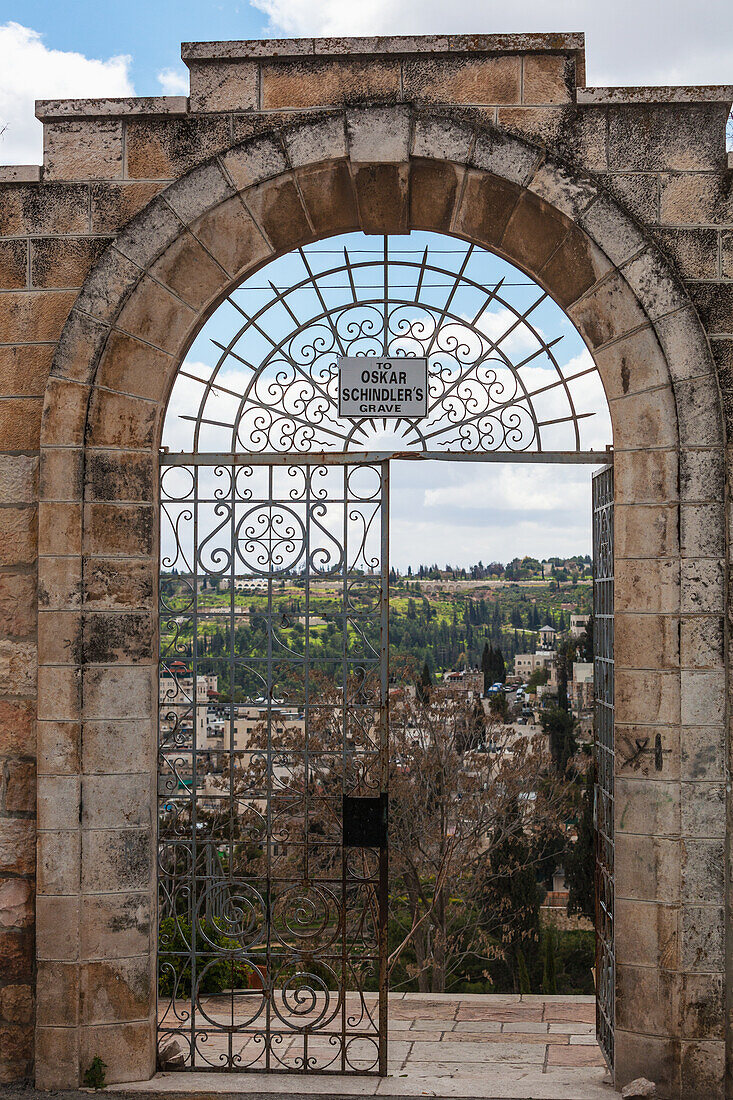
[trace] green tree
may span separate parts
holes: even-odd
[[[485,695],[491,685],[491,679],[493,659],[493,647],[486,641],[482,654],[481,661],[481,666],[483,673],[483,689]]]
[[[549,925],[545,930],[543,937],[544,956],[543,963],[542,993],[546,995],[555,995],[557,991],[556,977],[555,940],[556,937],[554,925]]]
[[[424,705],[429,704],[432,685],[432,679],[427,661],[423,665],[421,676],[416,685],[416,695],[419,702]]]
[[[549,674],[546,668],[537,668],[530,676],[528,680],[528,692],[533,693],[538,686],[545,685],[549,678]]]
[[[565,710],[570,710],[569,705],[567,687],[569,681],[572,677],[572,666],[576,656],[576,643],[572,638],[558,644],[557,659],[558,689],[558,705]]]
[[[581,800],[576,842],[570,846],[565,865],[566,881],[569,891],[567,913],[582,915],[591,921],[595,920],[595,837],[593,819],[594,787],[595,777],[594,768],[589,765],[585,778]]]
[[[556,773],[561,777],[566,774],[569,763],[578,748],[574,732],[576,721],[570,712],[558,706],[552,706],[543,711],[540,718],[543,731],[548,735],[551,756]]]
[[[506,698],[506,694],[502,691],[497,691],[490,697],[489,706],[492,715],[497,721],[506,722],[509,717],[508,703]]]
[[[516,951],[517,967],[517,971],[519,990],[519,994],[531,994],[531,984],[525,958],[521,947],[517,947]]]
[[[545,892],[536,880],[529,844],[525,835],[522,816],[518,800],[513,800],[499,816],[494,837],[494,844],[487,861],[487,878],[484,905],[496,914],[496,918],[501,927],[501,937],[508,966],[511,970],[516,991],[519,992],[519,949],[532,968],[532,960],[536,959],[540,940],[540,908]]]

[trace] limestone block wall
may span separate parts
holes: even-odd
[[[151,1073],[154,944],[152,830],[155,592],[149,568],[156,542],[154,449],[161,403],[154,379],[173,376],[175,356],[235,272],[298,242],[352,227],[379,233],[422,226],[458,232],[498,249],[551,288],[591,346],[614,408],[617,482],[617,1045],[621,1079],[654,1069],[665,1095],[727,1096],[731,974],[729,688],[727,682],[729,542],[727,434],[733,388],[733,181],[724,136],[733,89],[587,89],[582,34],[190,43],[182,48],[191,76],[190,97],[40,103],[45,164],[0,170],[0,1082],[35,1075],[42,1088],[74,1085],[95,1052],[103,1054],[112,1081]],[[116,321],[134,278],[147,285],[145,312],[131,300]],[[242,142],[274,129],[273,139],[245,147]]]

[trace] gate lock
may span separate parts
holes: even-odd
[[[343,847],[357,847],[387,849],[388,808],[388,795],[384,793],[376,797],[361,797],[343,796]]]

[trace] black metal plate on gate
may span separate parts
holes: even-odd
[[[350,847],[387,848],[388,798],[385,793],[377,797],[359,797],[343,796],[343,846]]]

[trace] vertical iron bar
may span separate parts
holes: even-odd
[[[272,1008],[271,1001],[274,991],[272,948],[273,887],[272,876],[272,832],[273,828],[272,807],[272,740],[271,717],[272,680],[272,563],[270,554],[268,573],[268,597],[266,690],[267,694],[266,711],[266,729],[267,733],[266,750],[266,883],[265,901],[266,909],[266,980],[267,984],[266,999],[265,1041],[266,1055],[266,1069],[271,1070],[272,1020]],[[266,470],[268,490],[267,500],[272,508],[273,492],[273,466],[269,465]]]
[[[196,870],[198,857],[197,846],[197,793],[198,777],[197,744],[197,649],[198,627],[198,575],[199,553],[198,528],[199,490],[199,469],[194,467],[193,476],[193,536],[192,559],[193,609],[191,667],[192,689],[191,796],[191,832],[192,854],[191,912],[191,1018],[190,1022],[191,1042],[191,1069],[196,1066],[196,999],[197,965],[197,940],[196,917],[198,901],[197,878]]]
[[[341,729],[342,777],[342,796],[348,794],[347,773],[347,736],[348,652],[348,586],[349,564],[348,530],[349,492],[349,468],[344,464],[342,471],[343,524],[342,597],[342,704]],[[341,902],[340,906],[341,966],[340,991],[341,999],[341,1063],[342,1073],[346,1068],[346,1049],[347,1017],[346,1001],[347,973],[347,853],[343,843],[343,821],[342,819],[341,868]]]
[[[312,502],[311,481],[314,467],[308,465],[302,466],[305,484],[305,515],[304,519],[305,543],[305,628],[303,681],[304,703],[304,753],[303,768],[304,772],[303,871],[304,883],[310,888],[310,869],[309,846],[310,840],[309,817],[310,808],[309,789],[309,777],[310,759],[309,748],[311,723],[309,666],[310,658],[310,610],[311,588],[311,512]],[[303,1071],[307,1072],[308,1044],[308,1028],[303,1033]]]
[[[613,1075],[614,1069],[615,983],[614,912],[615,905],[614,872],[614,637],[613,604],[614,593],[613,498],[613,467],[605,467],[592,478],[594,574],[593,588],[594,630],[595,759],[594,816],[596,847],[596,1009],[598,1042]]]
[[[387,461],[381,464],[381,554],[380,601],[381,605],[380,636],[380,788],[382,794],[388,795],[389,749],[389,509],[390,465]],[[388,1042],[388,974],[387,970],[388,946],[388,844],[379,849],[379,1072],[381,1076],[387,1076]]]
[[[230,537],[230,589],[229,593],[230,663],[229,741],[229,833],[229,882],[233,885],[234,819],[236,808],[236,801],[234,797],[234,782],[235,778],[234,765],[235,733],[235,674],[236,670],[235,621],[236,531],[237,527],[235,510],[236,500],[236,482],[237,468],[232,465],[228,468],[231,476],[231,495],[230,500],[231,510],[229,523]],[[234,1028],[234,967],[232,962],[231,968],[232,988],[231,998],[232,1026]],[[229,1032],[229,1068],[233,1068],[233,1031]]]

